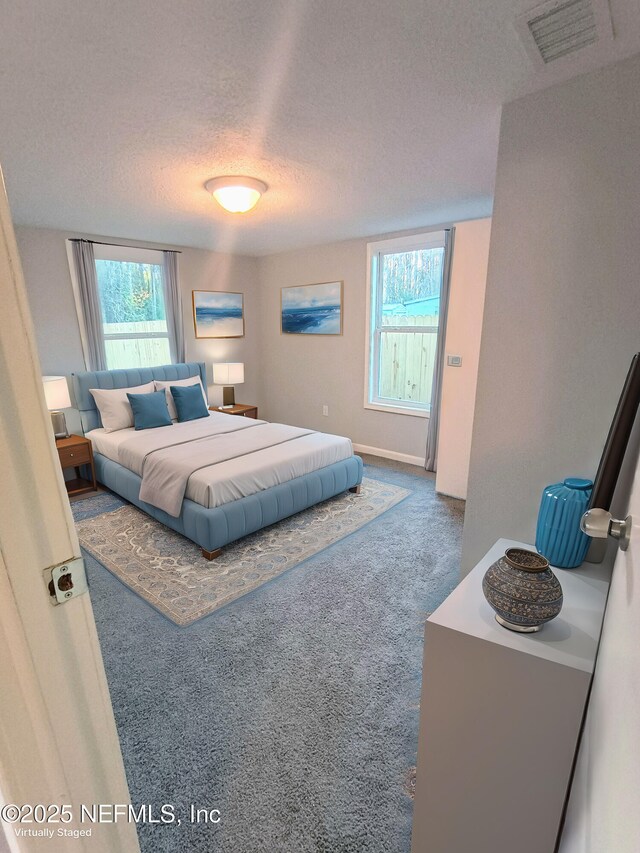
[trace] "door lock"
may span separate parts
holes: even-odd
[[[44,570],[44,578],[49,592],[51,603],[55,606],[61,604],[87,591],[87,583],[83,558],[77,558]]]

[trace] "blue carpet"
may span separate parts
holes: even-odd
[[[280,577],[187,628],[174,626],[130,591],[92,557],[86,557],[90,589],[133,804],[174,805],[182,825],[143,825],[138,829],[143,853],[409,853],[413,803],[406,790],[407,773],[415,765],[424,619],[457,584],[464,503],[434,495],[433,478],[412,475],[407,465],[368,466],[364,475],[410,488],[414,494],[373,522]],[[75,516],[85,518],[121,506],[119,498],[106,494],[72,504]],[[189,823],[189,806],[221,810],[218,825]]]

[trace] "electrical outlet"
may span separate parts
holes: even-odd
[[[322,407],[322,415],[324,416],[328,416],[329,414],[329,409],[328,405],[324,404]]]

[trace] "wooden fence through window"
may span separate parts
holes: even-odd
[[[433,372],[437,342],[438,316],[431,315],[425,316],[384,316],[381,337],[379,388],[379,396],[386,399],[430,403],[432,390]],[[393,331],[384,332],[384,325],[403,326],[424,326],[433,328],[433,332],[421,332],[409,333]]]

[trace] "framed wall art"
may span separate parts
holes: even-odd
[[[243,293],[216,291],[192,291],[193,313],[195,338],[232,338],[244,336]]]
[[[335,281],[324,283],[285,287],[281,288],[281,334],[328,335],[342,335],[343,281]]]

